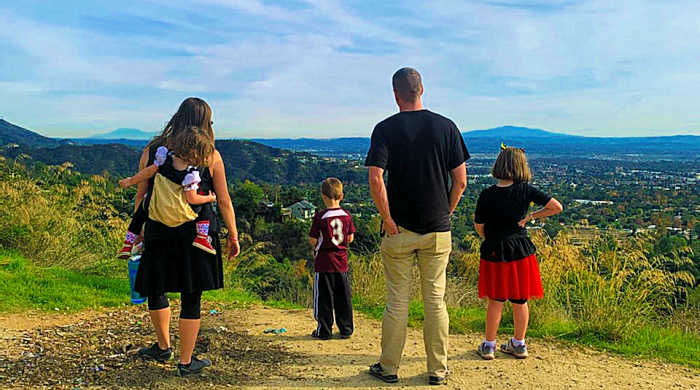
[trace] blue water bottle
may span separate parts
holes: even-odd
[[[141,296],[138,292],[134,290],[134,287],[136,276],[140,262],[141,254],[137,252],[137,254],[132,255],[128,262],[128,271],[130,284],[131,294],[131,302],[134,304],[141,304],[145,302],[146,298]]]

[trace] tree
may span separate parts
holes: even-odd
[[[252,222],[260,203],[264,197],[264,193],[261,187],[246,179],[242,184],[235,186],[232,192],[233,194],[233,201],[236,208],[237,216],[247,220],[248,222]]]

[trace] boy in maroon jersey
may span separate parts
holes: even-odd
[[[313,304],[314,316],[318,323],[316,330],[312,332],[311,337],[326,340],[332,338],[333,312],[340,332],[340,338],[349,338],[354,330],[352,310],[350,282],[348,276],[348,246],[354,239],[355,228],[350,213],[340,207],[340,202],[343,198],[343,184],[338,178],[327,178],[321,184],[322,199],[327,208],[315,214],[309,234],[309,240],[315,251]]]

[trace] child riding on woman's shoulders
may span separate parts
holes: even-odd
[[[153,178],[155,187],[159,191],[152,191],[153,195],[145,199],[138,208],[129,226],[123,246],[118,253],[118,257],[123,258],[129,257],[136,238],[147,217],[170,226],[177,226],[185,222],[195,220],[197,233],[192,245],[212,254],[217,254],[209,239],[210,216],[199,215],[199,206],[216,201],[216,196],[210,191],[206,194],[199,193],[200,175],[200,167],[205,167],[214,151],[214,139],[200,128],[193,126],[182,130],[164,146],[158,147],[152,164],[143,169],[133,176],[120,180],[119,185],[125,188]]]

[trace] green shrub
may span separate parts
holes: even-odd
[[[19,168],[0,164],[0,190],[3,194],[0,205],[0,248],[18,251],[36,263],[44,265],[60,265],[70,268],[82,268],[90,266],[113,256],[127,226],[124,216],[120,214],[114,206],[124,195],[123,191],[117,189],[101,176],[85,176],[68,172],[68,165],[60,167],[48,167],[35,178],[28,177],[26,172]],[[78,184],[62,184],[58,178],[70,175]]]

